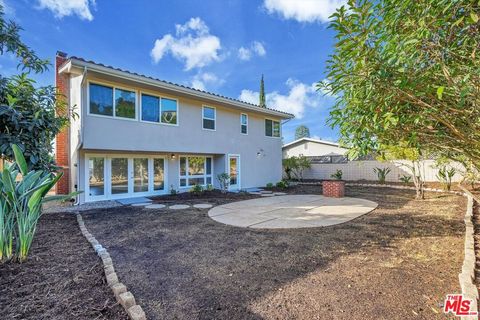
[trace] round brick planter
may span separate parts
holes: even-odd
[[[339,198],[344,197],[345,193],[345,181],[341,180],[323,180],[322,183],[323,195],[326,197],[332,197]]]

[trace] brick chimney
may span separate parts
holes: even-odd
[[[56,138],[56,146],[55,159],[58,166],[61,167],[64,174],[62,178],[58,182],[56,186],[56,194],[68,194],[70,191],[70,151],[69,126],[65,126]],[[69,97],[69,83],[67,75],[60,75],[58,72],[61,65],[68,59],[66,54],[57,50],[55,62],[55,84],[58,92],[64,96],[58,99],[64,99],[68,107]],[[68,109],[66,110],[56,110],[60,114],[68,113]]]

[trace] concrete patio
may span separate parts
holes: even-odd
[[[302,228],[328,226],[343,223],[374,210],[379,205],[375,202],[363,199],[347,197],[341,198],[329,198],[319,195],[287,195],[281,196],[240,201],[217,206],[209,211],[208,215],[214,220],[229,225],[241,227],[256,228]]]

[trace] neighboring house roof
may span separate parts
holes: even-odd
[[[294,145],[299,144],[306,142],[311,142],[325,145],[334,146],[341,148],[339,144],[337,143],[332,142],[328,141],[303,137],[305,138],[301,138],[294,141],[286,144],[282,146],[282,149],[287,148]]]
[[[122,77],[131,80],[139,82],[148,82],[148,84],[161,88],[173,91],[194,97],[207,99],[230,106],[249,110],[261,113],[276,116],[285,119],[289,119],[294,118],[294,115],[289,113],[269,108],[264,108],[254,104],[249,103],[217,94],[197,89],[167,81],[129,71],[103,64],[81,58],[81,57],[72,56],[67,58],[68,59],[59,69],[59,73],[67,73],[71,72],[72,67],[78,67],[109,75]]]

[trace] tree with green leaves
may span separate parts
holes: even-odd
[[[265,90],[264,87],[264,77],[262,73],[262,75],[260,85],[259,102],[259,106],[265,108],[266,108]]]
[[[378,160],[383,161],[387,161],[402,160],[399,165],[405,168],[412,177],[416,191],[416,199],[424,200],[425,171],[425,164],[424,160],[428,158],[421,149],[408,147],[403,143],[393,145],[383,145],[378,149],[382,150],[378,157]]]
[[[295,131],[295,140],[297,140],[303,138],[310,138],[310,132],[309,128],[304,125],[301,125],[297,127]]]
[[[51,86],[43,87],[35,87],[35,81],[28,77],[29,72],[40,73],[48,70],[49,62],[38,57],[35,52],[22,42],[20,35],[21,27],[13,21],[5,21],[3,9],[0,5],[0,54],[13,54],[19,61],[18,68],[24,73],[8,78],[0,76],[0,128],[2,128],[0,136],[0,160],[5,159],[11,161],[15,158],[10,145],[15,144],[19,146],[27,160],[28,167],[37,169],[52,170],[56,169],[52,155],[53,148],[52,143],[56,136],[69,121],[69,111],[62,96],[57,93],[55,88]]]
[[[447,155],[453,159],[464,156],[471,160],[476,167],[480,167],[480,88],[480,25],[479,21],[480,7],[478,1],[458,0],[350,0],[347,5],[340,8],[332,16],[331,28],[337,33],[334,52],[328,61],[328,82],[319,83],[319,87],[324,87],[337,98],[330,114],[329,123],[339,128],[343,144],[351,147],[350,157],[367,154],[393,142],[400,141],[413,150],[430,150],[439,155]]]

